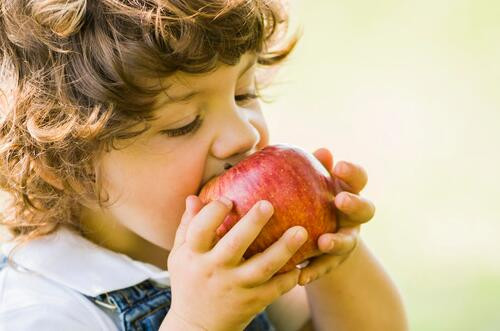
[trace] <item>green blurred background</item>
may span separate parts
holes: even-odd
[[[272,143],[287,142],[302,146],[311,151],[326,146],[333,152],[335,160],[348,160],[363,165],[369,174],[369,182],[362,195],[372,200],[378,207],[374,219],[362,228],[362,236],[385,266],[399,287],[405,302],[412,330],[500,330],[500,177],[497,172],[500,166],[500,2],[481,0],[337,0],[291,1],[292,27],[303,27],[303,37],[296,51],[277,77],[275,86],[268,91],[277,101],[265,106]]]

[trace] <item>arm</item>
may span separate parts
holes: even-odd
[[[408,329],[406,318],[401,297],[389,276],[361,240],[349,258],[337,268],[306,286],[306,290],[314,326],[314,330],[332,330],[332,326],[337,330],[362,331],[366,330],[377,331],[391,330],[395,331]]]
[[[337,209],[339,229],[334,234],[323,234],[318,240],[318,245],[325,254],[311,259],[311,263],[302,270],[300,284],[306,284],[309,277],[317,280],[305,286],[310,308],[314,330],[368,330],[372,331],[383,330],[399,331],[408,329],[402,300],[393,282],[359,237],[360,224],[367,222],[374,216],[375,208],[372,202],[358,195],[367,183],[368,177],[364,168],[351,162],[341,161],[333,168],[333,157],[327,149],[321,148],[314,153],[315,157],[327,168],[335,180],[335,195],[334,202]],[[333,249],[327,246],[333,240],[334,244]]]
[[[349,258],[335,270],[304,287],[297,286],[274,302],[267,309],[269,317],[278,331],[285,330],[313,331],[318,330],[347,330],[351,331],[362,330],[395,330],[407,330],[406,318],[401,299],[397,290],[389,277],[364,244],[361,242]]]
[[[294,288],[280,297],[267,307],[266,311],[270,320],[277,331],[303,331],[302,327],[309,321],[310,323],[310,313],[308,305],[308,301],[305,289],[303,286],[295,286]]]

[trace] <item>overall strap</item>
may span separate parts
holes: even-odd
[[[95,303],[113,311],[117,314],[121,325],[121,329],[125,331],[134,330],[140,330],[149,331],[158,330],[170,307],[171,301],[171,293],[170,288],[163,288],[156,286],[150,281],[146,281],[130,287],[102,294],[92,299]]]
[[[112,311],[117,314],[121,325],[121,329],[125,331],[139,330],[144,331],[157,331],[166,315],[171,305],[171,291],[170,287],[159,287],[149,280],[147,280],[134,286],[102,294],[94,298],[90,297],[94,302]],[[275,330],[268,318],[267,313],[264,311],[257,315],[245,329],[245,331],[273,331]]]

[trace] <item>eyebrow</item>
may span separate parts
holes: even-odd
[[[173,85],[169,85],[163,93],[164,94],[168,97],[168,99],[163,101],[155,107],[158,108],[168,104],[176,103],[181,102],[185,102],[190,100],[198,94],[201,92],[197,90],[195,90],[191,91],[187,94],[175,97],[172,97],[167,94],[167,90]],[[239,79],[243,76],[256,64],[257,60],[258,59],[254,58],[243,68],[243,70],[239,73],[238,78]]]

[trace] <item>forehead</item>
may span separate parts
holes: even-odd
[[[247,73],[249,73],[256,63],[256,56],[251,54],[246,54],[241,57],[239,62],[232,66],[221,64],[212,71],[206,73],[194,74],[182,72],[177,72],[167,77],[155,79],[143,79],[141,83],[149,87],[158,88],[161,92],[155,97],[155,108],[171,102],[181,101],[187,97],[201,92],[213,90],[232,84]]]

